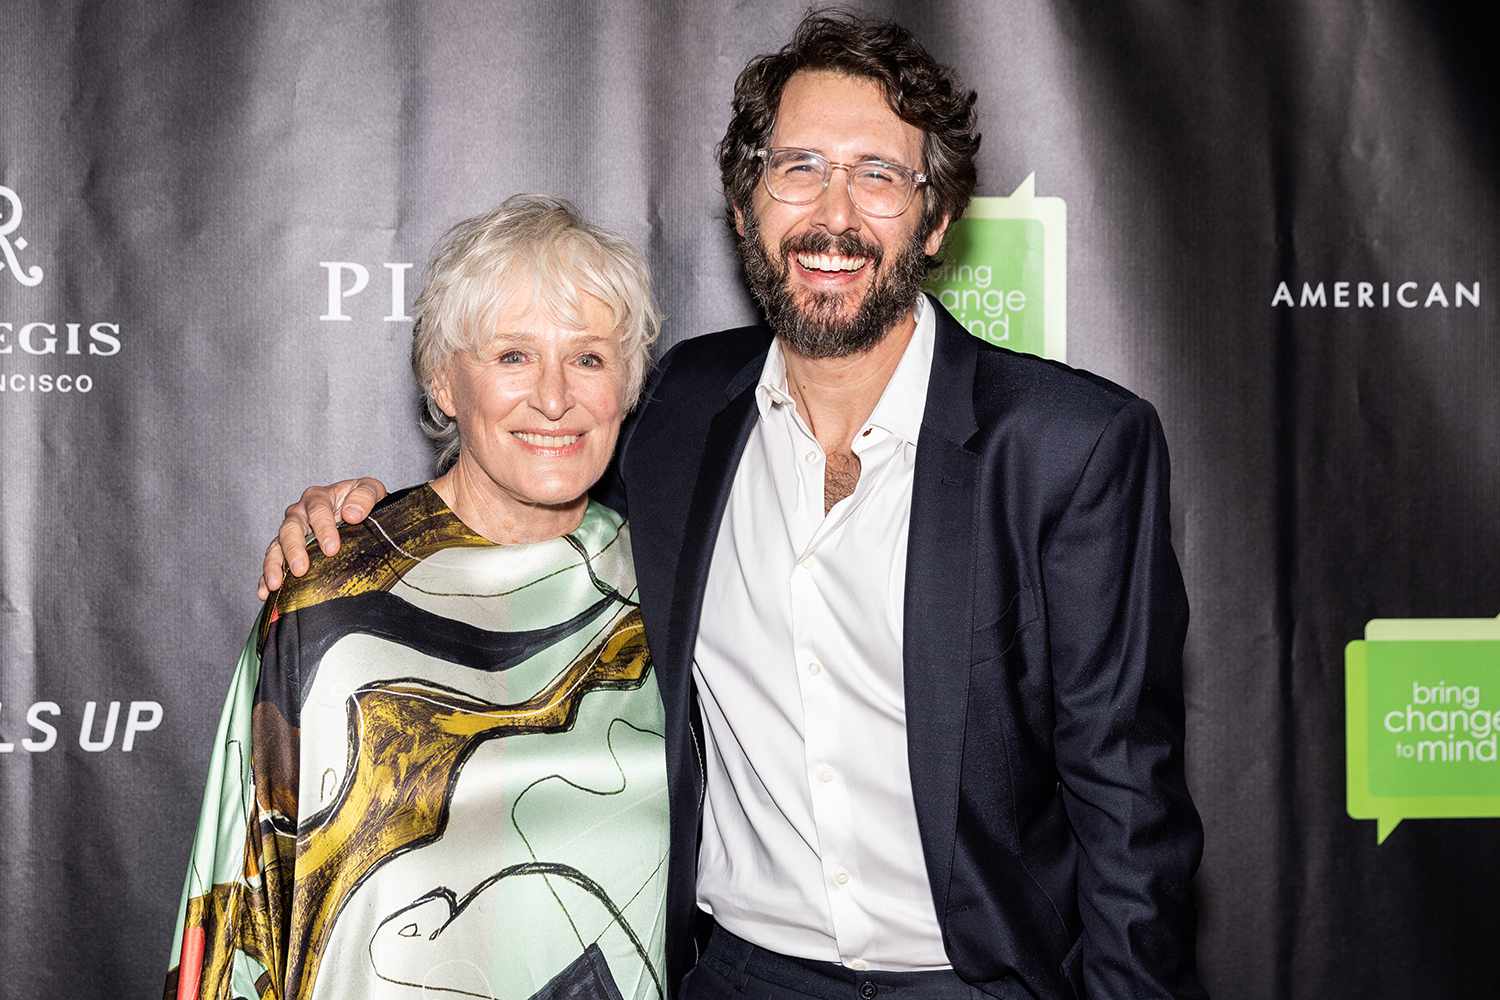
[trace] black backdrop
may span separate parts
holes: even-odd
[[[281,509],[304,484],[366,470],[400,484],[427,474],[404,357],[410,325],[399,319],[428,246],[446,226],[521,189],[560,193],[648,250],[669,317],[665,343],[745,321],[752,315],[722,223],[712,156],[735,74],[750,55],[781,45],[803,10],[800,4],[363,2],[153,3],[7,2],[0,9],[0,226],[0,449],[0,997],[154,996],[165,964],[212,728],[238,646],[254,614],[254,568]],[[1187,654],[1190,778],[1208,833],[1200,884],[1202,972],[1217,997],[1491,997],[1500,825],[1487,819],[1405,822],[1385,844],[1344,812],[1343,646],[1374,616],[1488,616],[1500,611],[1500,360],[1495,341],[1496,199],[1493,103],[1480,28],[1462,8],[1383,2],[1139,3],[862,3],[904,22],[981,93],[980,194],[1003,195],[1034,171],[1039,192],[1068,202],[1068,360],[1128,385],[1158,405],[1173,453],[1174,531],[1194,610]],[[91,701],[96,742],[115,702],[119,721],[106,749],[87,750],[79,732]],[[1338,281],[1372,283],[1374,306],[1335,306]],[[328,275],[352,282],[358,272],[361,266],[368,286],[329,309]],[[1322,286],[1328,305],[1301,305],[1305,285]],[[51,746],[27,712],[57,726]]]

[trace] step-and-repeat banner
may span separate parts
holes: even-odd
[[[1500,351],[1497,347],[1497,158],[1485,40],[1463,11],[1410,3],[981,3],[861,4],[904,23],[981,95],[980,191],[930,288],[976,336],[1099,372],[1155,402],[1171,445],[1174,538],[1193,607],[1186,659],[1189,778],[1207,830],[1198,886],[1202,975],[1218,998],[1491,997],[1500,875],[1500,622],[1500,531]],[[159,995],[214,726],[239,646],[255,614],[258,561],[283,508],[305,485],[366,471],[403,485],[430,472],[407,364],[411,308],[428,248],[449,225],[523,190],[561,194],[647,251],[668,318],[664,344],[751,320],[754,313],[723,218],[713,147],[725,128],[733,79],[748,58],[786,42],[802,3],[173,2],[96,4],[10,2],[0,19],[0,998],[129,997]]]

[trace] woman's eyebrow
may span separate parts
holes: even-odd
[[[533,349],[538,339],[533,335],[524,331],[502,331],[475,343],[469,348],[475,356],[483,357],[500,354],[517,349]]]
[[[612,342],[617,338],[591,333],[583,333],[567,338],[570,343],[575,344],[586,345],[607,344]]]

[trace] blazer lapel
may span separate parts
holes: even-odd
[[[973,520],[977,455],[964,447],[977,429],[973,403],[977,342],[939,307],[933,364],[916,457],[905,583],[903,656],[909,762],[921,837],[939,920],[943,919],[951,873],[969,676],[970,635],[973,627],[973,548],[968,537]]]
[[[680,668],[679,677],[689,678],[693,650],[696,644],[707,577],[721,522],[741,456],[758,416],[754,390],[765,361],[764,351],[756,355],[725,388],[725,406],[712,418],[704,443],[701,463],[688,510],[673,597],[667,656],[672,666]]]

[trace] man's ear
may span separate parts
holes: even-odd
[[[951,220],[950,216],[945,214],[940,219],[926,238],[924,242],[924,252],[928,257],[936,256],[942,245],[946,232]]]
[[[735,225],[735,229],[739,236],[743,238],[746,233],[744,221],[744,214],[738,205],[732,207]]]

